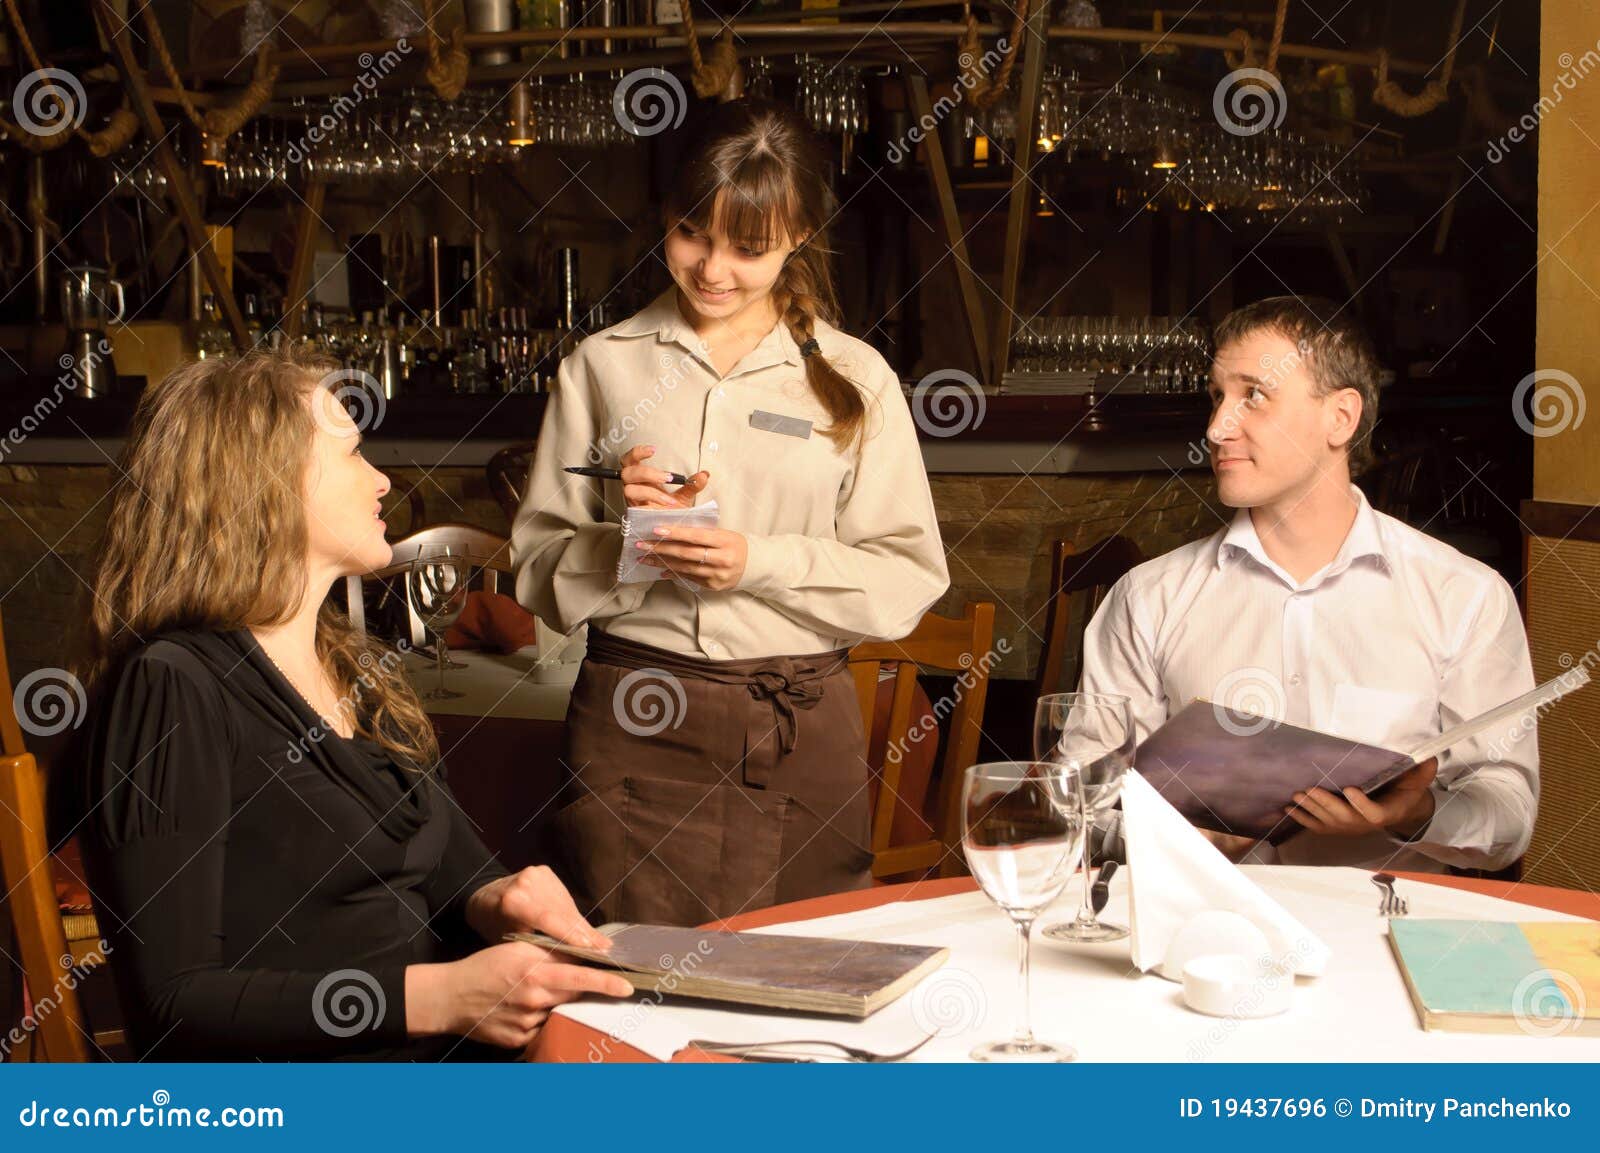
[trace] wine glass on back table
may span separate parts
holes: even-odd
[[[459,618],[465,606],[472,567],[467,557],[453,554],[447,546],[427,546],[413,560],[407,575],[407,593],[412,607],[421,621],[425,630],[434,636],[439,684],[421,695],[427,700],[456,699],[465,694],[445,688],[444,680],[447,663],[445,633]]]

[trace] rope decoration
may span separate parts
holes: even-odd
[[[988,75],[982,65],[982,51],[977,21],[968,8],[966,16],[966,28],[958,43],[959,83],[969,94],[969,101],[980,109],[986,109],[997,103],[1007,90],[1024,38],[1030,0],[1018,0],[1013,23],[1001,60],[992,77]]]
[[[1427,114],[1444,102],[1447,98],[1467,0],[1458,0],[1448,37],[1448,47],[1438,79],[1429,82],[1415,95],[1407,93],[1394,81],[1388,77],[1389,55],[1386,48],[1379,48],[1373,99],[1376,103],[1402,117],[1413,118]]]
[[[264,41],[257,50],[253,77],[243,92],[232,104],[220,104],[204,112],[197,108],[185,87],[171,55],[152,5],[146,4],[140,11],[147,33],[158,59],[174,90],[177,101],[191,121],[207,135],[226,139],[257,114],[271,96],[280,69],[272,45]]]
[[[682,0],[682,23],[690,58],[692,83],[696,94],[702,98],[718,96],[727,91],[739,65],[731,24],[724,24],[722,31],[713,44],[708,57],[702,55],[695,29],[691,0]]]
[[[139,119],[125,102],[111,113],[105,128],[95,133],[81,133],[92,155],[98,158],[104,158],[112,155],[128,145],[138,133],[140,128]]]
[[[426,48],[428,60],[424,70],[424,76],[437,95],[447,103],[455,101],[466,86],[470,64],[470,57],[464,46],[464,25],[459,24],[451,31],[448,49],[441,53],[441,43],[434,30],[435,0],[424,0],[423,9]]]
[[[1230,69],[1235,70],[1242,68],[1261,68],[1276,75],[1278,58],[1283,39],[1288,4],[1288,0],[1279,0],[1274,20],[1273,30],[1265,62],[1260,61],[1255,55],[1254,42],[1249,32],[1243,28],[1235,29],[1231,36],[1240,46],[1237,52],[1224,50],[1224,57]]]
[[[47,135],[28,131],[0,117],[0,134],[22,146],[27,151],[39,153],[57,150],[75,137],[83,139],[94,156],[103,158],[119,150],[131,141],[138,131],[139,123],[124,99],[123,104],[111,113],[106,126],[98,131],[87,131],[78,124],[73,125],[72,131],[58,130]],[[46,89],[65,113],[71,113],[74,103],[59,92],[50,75],[53,70],[46,68],[37,52],[14,0],[4,0],[7,14],[30,65],[41,76]]]

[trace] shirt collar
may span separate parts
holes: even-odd
[[[1285,571],[1268,557],[1258,535],[1249,508],[1239,508],[1219,544],[1216,564],[1220,568],[1224,562],[1248,556],[1292,586],[1311,588],[1345,571],[1355,561],[1364,557],[1371,558],[1383,572],[1393,572],[1393,561],[1386,548],[1379,518],[1359,488],[1352,484],[1349,489],[1358,506],[1355,519],[1335,558],[1302,586],[1298,586]]]
[[[643,309],[608,330],[608,335],[623,338],[653,334],[666,343],[674,343],[703,358],[707,356],[708,349],[704,341],[682,315],[677,305],[677,290],[675,286],[667,289]],[[780,321],[746,356],[739,364],[739,371],[752,371],[780,363],[788,363],[797,367],[803,364],[801,353],[787,326]]]

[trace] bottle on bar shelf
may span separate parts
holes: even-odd
[[[263,327],[260,319],[257,299],[254,294],[246,294],[244,298],[244,319],[250,349],[263,347],[264,339]]]
[[[197,352],[200,359],[216,358],[233,354],[233,344],[228,331],[222,323],[215,297],[210,293],[203,295],[200,320],[196,336]]]
[[[459,325],[443,325],[441,313],[430,310],[418,317],[397,304],[392,318],[388,310],[363,310],[358,318],[341,312],[331,315],[320,304],[304,306],[303,339],[338,359],[345,367],[369,374],[375,387],[387,398],[416,395],[490,395],[539,393],[551,388],[563,349],[583,336],[583,324],[571,335],[562,329],[539,327],[530,321],[530,310],[524,306],[479,310],[469,306],[461,309]],[[215,323],[215,339],[206,344],[206,355],[221,355],[231,350],[225,329]],[[274,325],[271,337],[282,337]]]

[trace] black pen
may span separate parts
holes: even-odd
[[[620,469],[585,466],[572,466],[564,468],[565,472],[576,475],[601,479],[621,480]],[[678,473],[668,473],[667,482],[681,485],[689,483],[690,478]]]

